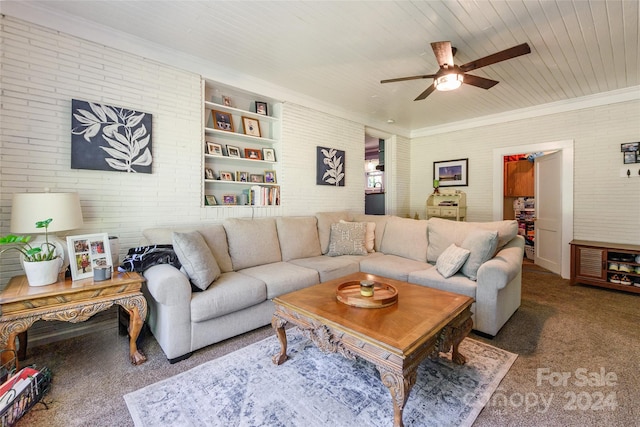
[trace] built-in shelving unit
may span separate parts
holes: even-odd
[[[203,206],[211,206],[217,208],[232,206],[275,206],[280,204],[280,184],[278,180],[280,148],[281,105],[278,101],[209,81],[204,81],[203,130],[203,168],[202,172]],[[256,112],[257,102],[261,103],[264,114]],[[220,120],[221,125],[214,125],[214,111]],[[245,130],[245,125],[254,127],[250,135]],[[224,125],[231,128],[227,130],[223,129]]]

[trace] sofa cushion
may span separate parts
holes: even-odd
[[[359,214],[354,214],[352,220],[359,222],[372,222],[376,224],[375,227],[374,251],[380,251],[381,246],[387,220],[391,217],[388,215],[381,215]]]
[[[318,232],[322,254],[327,254],[329,247],[329,243],[331,231],[331,225],[340,221],[341,220],[350,221],[350,213],[346,211],[342,211],[340,212],[324,212],[316,213]]]
[[[518,227],[517,221],[511,220],[488,222],[460,222],[436,218],[432,218],[428,220],[428,239],[427,260],[430,262],[436,262],[439,255],[453,243],[460,246],[469,233],[475,229],[479,229],[493,231],[497,231],[498,235],[498,245],[497,250],[503,247],[517,235]]]
[[[327,255],[331,256],[350,255],[366,255],[367,251],[365,246],[366,224],[354,222],[339,222],[331,225],[331,230],[329,248]]]
[[[228,219],[224,221],[223,225],[226,232],[230,256],[235,271],[250,267],[282,261],[275,219],[273,218],[259,218],[257,219]]]
[[[459,247],[452,243],[438,258],[436,264],[436,268],[444,278],[448,278],[457,272],[458,272],[469,256],[470,252],[469,250]]]
[[[381,251],[386,254],[390,254],[422,262],[427,262],[427,220],[417,220],[406,218],[402,218],[393,216],[387,220],[381,246]]]
[[[364,241],[365,247],[368,253],[375,252],[375,232],[376,224],[375,222],[361,221],[351,221],[354,222],[361,222],[365,224],[365,239]],[[349,221],[340,220],[341,223],[346,223]]]
[[[462,267],[461,272],[471,280],[477,280],[477,272],[481,265],[493,257],[496,251],[498,243],[498,235],[497,231],[493,231],[477,229],[470,232],[460,246],[470,251],[469,256]]]
[[[360,271],[359,262],[362,257],[358,256],[349,256],[331,257],[327,255],[321,255],[314,257],[297,259],[289,261],[291,263],[303,267],[315,270],[318,272],[320,282],[323,282],[345,276]]]
[[[446,279],[438,272],[436,268],[430,268],[432,269],[414,271],[409,274],[408,282],[425,286],[436,289],[464,295],[476,299],[477,282],[472,281],[460,273],[454,275]]]
[[[405,258],[394,255],[388,255],[377,252],[369,255],[360,262],[360,271],[381,276],[403,281],[407,281],[409,273],[415,271],[433,268],[433,266],[428,263]]]
[[[223,273],[216,281],[215,285],[203,292],[193,293],[191,301],[191,320],[194,322],[199,322],[219,317],[260,303],[266,300],[266,284],[260,280],[235,272],[228,273]]]
[[[185,233],[173,232],[173,246],[180,262],[194,286],[205,291],[212,282],[216,280],[221,273],[220,269],[214,257],[201,234],[197,231],[194,231]]]
[[[257,266],[241,270],[240,273],[247,275],[260,280],[265,283],[267,291],[267,298],[271,299],[281,295],[319,283],[319,276],[317,271],[285,262],[277,262],[269,264]]]
[[[318,238],[317,219],[314,217],[277,217],[276,223],[280,247],[283,261],[288,261],[294,259],[312,257],[321,255],[320,243]]]

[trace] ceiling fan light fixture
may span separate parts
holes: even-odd
[[[461,72],[460,74],[454,73],[449,73],[436,78],[434,82],[435,89],[441,91],[447,91],[454,90],[460,87],[463,82],[464,75]]]

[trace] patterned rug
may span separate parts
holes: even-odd
[[[337,354],[322,353],[295,328],[287,330],[289,359],[279,367],[273,364],[270,357],[280,352],[280,345],[275,335],[227,355],[203,364],[183,373],[127,394],[124,398],[136,426],[318,426],[393,426],[393,409],[389,390],[382,384],[375,366],[361,359],[349,360]],[[427,360],[420,365],[416,381],[405,407],[403,419],[405,426],[470,426],[474,421],[516,359],[517,355],[468,338],[461,343],[460,352],[468,358],[464,366],[455,365],[444,355],[436,361]]]

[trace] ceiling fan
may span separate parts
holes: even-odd
[[[468,84],[485,89],[489,89],[500,82],[494,80],[469,74],[467,72],[523,55],[530,53],[531,49],[527,43],[521,44],[487,56],[467,63],[459,66],[454,64],[453,58],[457,50],[449,41],[431,42],[432,48],[438,62],[440,68],[435,74],[421,75],[383,80],[380,83],[388,83],[401,81],[418,79],[433,78],[434,82],[414,100],[416,101],[424,99],[437,89],[443,91],[456,89],[463,83]]]

